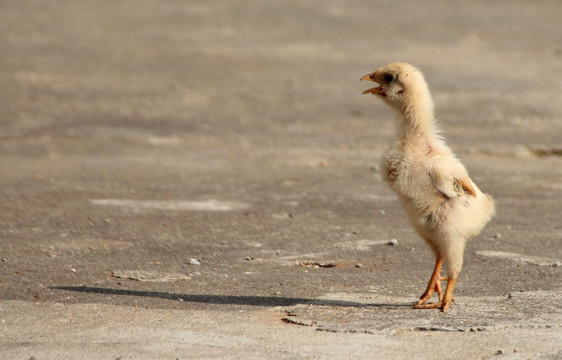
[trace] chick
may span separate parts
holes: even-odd
[[[376,82],[379,86],[364,91],[363,94],[374,94],[396,111],[399,125],[398,139],[383,155],[381,169],[383,178],[397,195],[402,206],[417,233],[421,236],[433,251],[436,259],[433,272],[426,290],[414,306],[417,310],[438,308],[445,312],[449,309],[453,298],[453,288],[463,264],[463,255],[466,241],[479,233],[496,212],[492,196],[483,193],[470,178],[465,168],[446,144],[435,123],[433,102],[427,85],[421,72],[410,64],[395,62],[382,67],[360,79]],[[447,277],[443,278],[440,274],[443,262],[445,262]],[[442,296],[441,281],[447,281],[446,292]],[[436,290],[438,294],[438,302],[429,302]]]

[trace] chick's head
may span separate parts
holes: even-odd
[[[407,63],[393,62],[382,67],[373,72],[362,77],[360,80],[367,80],[375,82],[380,86],[363,91],[363,94],[372,94],[380,98],[386,103],[394,109],[401,112],[413,102],[418,102],[431,101],[428,88],[422,73],[415,67]]]

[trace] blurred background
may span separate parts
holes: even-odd
[[[149,136],[207,137],[263,143],[302,141],[332,145],[337,143],[373,146],[382,131],[385,138],[392,132],[391,115],[384,105],[360,94],[359,77],[391,61],[408,61],[423,70],[434,96],[438,116],[454,143],[472,151],[509,152],[559,145],[562,107],[560,99],[562,60],[562,7],[558,1],[481,1],[471,2],[429,1],[422,4],[411,1],[150,1],[34,1],[3,1],[0,7],[0,76],[1,86],[0,131],[4,137],[48,137],[75,136],[87,139],[104,136],[139,140]]]

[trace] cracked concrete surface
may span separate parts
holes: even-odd
[[[412,299],[398,297],[362,296],[351,297],[345,294],[331,294],[330,298],[342,301],[341,305],[331,304],[327,307],[313,303],[307,305],[301,304],[284,309],[288,315],[282,319],[291,324],[312,326],[321,331],[378,334],[393,334],[403,331],[458,331],[462,332],[503,330],[512,328],[521,329],[552,329],[558,332],[562,326],[562,307],[559,301],[562,295],[560,290],[552,291],[518,292],[512,293],[505,297],[464,297],[456,300],[454,310],[443,315],[437,312],[411,311]]]

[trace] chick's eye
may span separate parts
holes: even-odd
[[[385,76],[384,74],[384,81],[387,83],[393,82],[391,81],[395,78],[390,74],[386,74]]]

